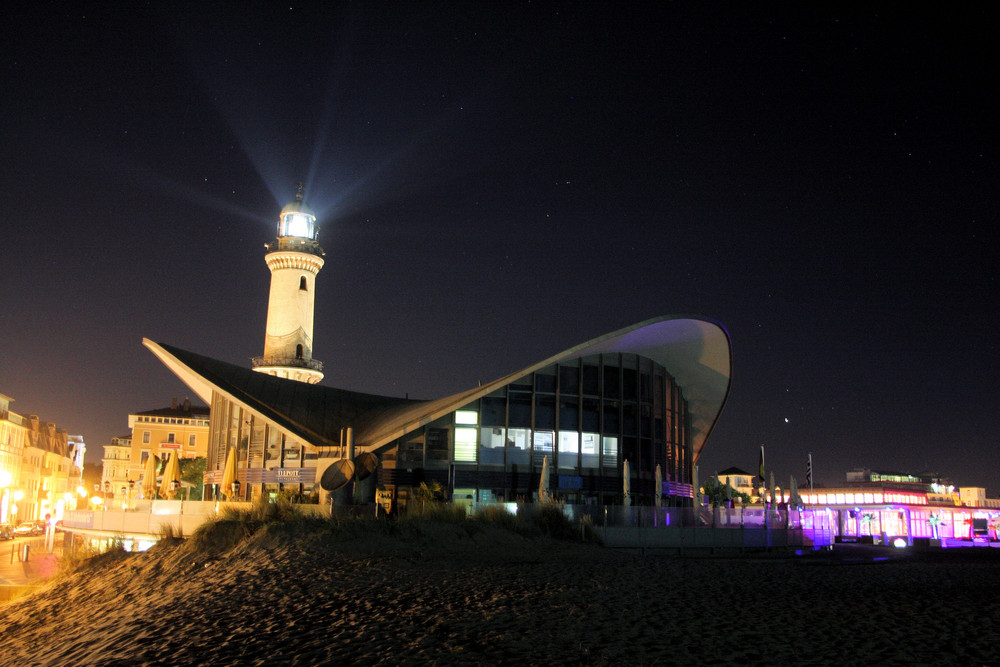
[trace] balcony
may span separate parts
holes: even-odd
[[[322,362],[312,359],[307,359],[292,357],[265,357],[261,356],[252,358],[252,368],[265,367],[290,367],[303,368],[321,372],[323,367]]]

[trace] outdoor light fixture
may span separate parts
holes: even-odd
[[[238,480],[235,480],[232,484],[232,491],[234,496],[238,496],[240,490],[241,484]]]

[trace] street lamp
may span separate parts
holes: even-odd
[[[0,470],[0,492],[0,519],[0,523],[6,522],[6,518],[8,499],[9,488],[13,481],[12,474],[7,470]]]

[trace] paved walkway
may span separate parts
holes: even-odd
[[[61,549],[51,554],[45,553],[44,537],[24,538],[0,542],[0,604],[30,591],[58,572]],[[22,560],[24,545],[28,546],[28,560]]]

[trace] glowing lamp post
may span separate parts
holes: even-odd
[[[18,510],[16,503],[21,501],[24,496],[23,491],[19,490],[15,490],[12,495],[13,503],[10,508],[11,523],[15,523]]]
[[[9,492],[9,488],[13,482],[13,478],[10,472],[6,470],[0,470],[0,511],[0,522],[6,522],[7,507],[9,502],[8,496]]]

